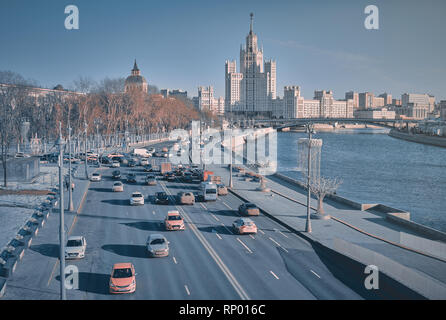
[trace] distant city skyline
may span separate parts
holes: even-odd
[[[168,4],[132,1],[72,1],[68,3],[52,0],[37,1],[5,0],[0,4],[0,27],[4,49],[0,53],[0,70],[10,70],[36,80],[43,86],[50,87],[60,84],[69,89],[78,76],[88,76],[98,81],[106,77],[112,78],[127,77],[135,58],[142,74],[150,85],[155,85],[159,88],[182,89],[188,92],[190,97],[195,96],[199,86],[214,86],[215,96],[225,96],[224,61],[236,59],[240,63],[237,53],[249,27],[249,13],[255,14],[255,27],[260,44],[268,55],[264,58],[277,61],[277,92],[281,97],[285,85],[299,85],[304,97],[312,97],[315,90],[332,90],[336,98],[343,99],[346,91],[373,92],[375,96],[388,91],[396,99],[404,93],[427,93],[435,96],[437,102],[446,99],[444,75],[446,71],[446,64],[443,57],[446,47],[443,40],[446,28],[441,18],[446,8],[446,2],[432,0],[421,3],[417,1],[373,1],[379,9],[380,30],[365,30],[364,25],[364,8],[371,3],[367,1],[281,1],[272,3],[265,1],[228,1],[222,2],[188,1],[172,1]],[[69,31],[64,28],[64,7],[70,3],[78,6],[80,13],[80,29]]]

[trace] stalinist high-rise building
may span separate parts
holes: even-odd
[[[235,61],[226,61],[225,66],[225,112],[232,112],[238,114],[242,114],[248,117],[259,116],[271,117],[273,101],[276,97],[276,62],[272,60],[264,62],[263,49],[258,47],[258,39],[253,30],[253,14],[251,13],[250,29],[246,39],[246,44],[240,48],[240,73],[237,73]]]

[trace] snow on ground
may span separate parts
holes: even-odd
[[[0,251],[9,242],[32,215],[35,207],[38,207],[47,197],[47,195],[0,195]],[[40,169],[41,173],[38,177],[31,182],[27,183],[8,182],[8,186],[7,190],[11,190],[15,191],[22,190],[46,190],[51,191],[52,188],[57,187],[58,181],[58,167],[54,164],[50,164],[46,165],[41,165]],[[64,173],[68,172],[65,168]]]

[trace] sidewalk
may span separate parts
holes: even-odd
[[[369,236],[332,219],[328,220],[317,220],[313,219],[311,237],[329,248],[335,248],[335,239],[341,239],[376,252],[416,271],[440,281],[446,284],[446,263],[387,243]],[[260,183],[256,182],[245,181],[244,177],[239,177],[238,173],[234,172],[233,180],[234,192],[249,201],[254,203],[262,209],[299,232],[304,232],[306,223],[306,194],[304,190],[274,177],[267,179],[267,187],[283,194],[304,204],[299,204],[273,193],[256,191]],[[342,204],[329,200],[324,202],[325,212],[350,224],[365,231],[393,242],[400,243],[400,231],[416,236],[420,236],[412,231],[388,222],[383,216],[369,212],[357,210]],[[228,184],[229,178],[229,171],[227,167],[214,166],[210,169],[217,175],[221,175],[223,183]],[[317,207],[316,199],[311,199],[311,207]]]

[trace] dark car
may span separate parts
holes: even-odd
[[[132,159],[130,159],[129,161],[128,159],[128,163],[127,166],[130,167],[135,167],[136,166],[136,162]]]
[[[184,171],[183,177],[183,181],[188,183],[192,182],[192,173],[188,171],[186,171],[185,173]]]
[[[244,203],[243,204],[239,206],[238,210],[241,215],[249,215],[249,216],[253,215],[258,216],[260,213],[259,208],[253,203],[249,203]]]
[[[176,178],[175,173],[171,172],[167,172],[165,177],[167,181],[175,181]]]
[[[116,170],[112,172],[112,179],[119,179],[121,178],[121,174],[119,170]]]
[[[127,182],[131,183],[135,183],[137,182],[136,179],[136,175],[133,173],[129,173],[127,176]]]
[[[148,185],[152,186],[157,184],[156,177],[153,175],[148,175],[145,179],[145,183]]]
[[[153,172],[153,166],[150,164],[148,164],[144,166],[144,171],[147,172]]]
[[[155,203],[158,204],[169,204],[169,200],[167,194],[164,192],[157,192],[155,195]]]

